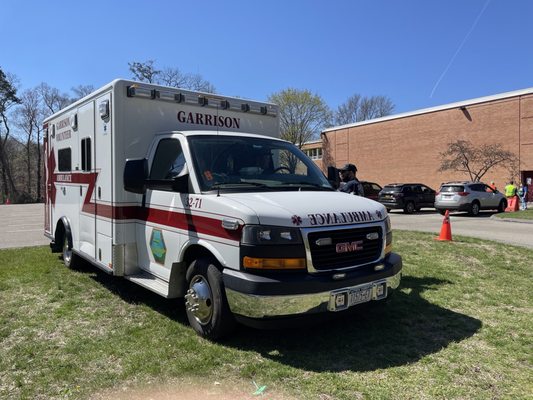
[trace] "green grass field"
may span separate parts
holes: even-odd
[[[516,212],[495,214],[497,218],[506,219],[518,219],[533,220],[533,209],[527,209],[529,210],[524,210]]]
[[[200,339],[187,324],[182,301],[164,299],[124,280],[106,275],[91,267],[73,271],[65,268],[57,256],[44,247],[0,251],[0,399],[43,399],[116,398],[110,393],[158,387],[189,379],[196,385],[209,387],[218,381],[231,387],[244,398],[361,399],[530,399],[533,392],[532,302],[533,254],[528,249],[455,236],[455,242],[436,242],[431,233],[395,232],[394,249],[404,257],[404,276],[401,288],[388,303],[365,307],[338,320],[289,330],[258,330],[241,327],[231,339],[219,344]],[[267,386],[263,396],[253,396],[254,383]]]

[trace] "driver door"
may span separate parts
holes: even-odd
[[[169,186],[161,185],[161,188],[147,189],[145,206],[147,210],[145,223],[137,225],[137,242],[141,244],[139,248],[139,260],[141,269],[164,280],[169,280],[172,263],[177,260],[179,251],[187,225],[184,203],[189,196],[185,193],[179,193],[172,190]],[[185,168],[185,160],[181,137],[162,137],[152,150],[149,176],[150,180],[171,181]]]

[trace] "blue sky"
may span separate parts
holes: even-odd
[[[191,1],[92,0],[83,2],[10,0],[2,0],[0,11],[0,68],[19,77],[21,90],[45,82],[64,91],[81,84],[98,87],[116,78],[131,78],[127,62],[154,59],[158,67],[177,67],[186,72],[198,73],[215,85],[218,93],[265,101],[269,94],[290,87],[309,90],[322,96],[330,107],[335,108],[353,94],[389,96],[395,104],[397,113],[525,88],[533,87],[533,0],[408,0],[404,1],[368,0],[337,1],[333,0]]]

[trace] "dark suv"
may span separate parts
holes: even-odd
[[[379,194],[378,201],[384,205],[389,212],[392,209],[403,209],[405,213],[412,213],[419,210],[424,207],[434,207],[435,197],[436,191],[427,186],[419,183],[396,183],[386,185]]]
[[[363,187],[364,193],[364,197],[369,198],[376,201],[378,200],[379,193],[382,189],[382,187],[378,184],[374,182],[366,181],[360,181]]]

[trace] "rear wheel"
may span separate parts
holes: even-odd
[[[75,267],[76,263],[76,257],[72,250],[71,246],[69,244],[69,238],[67,234],[65,234],[63,240],[62,253],[62,257],[64,265],[68,268],[72,269]]]
[[[201,258],[192,262],[187,271],[186,276],[188,288],[185,298],[186,313],[191,327],[201,336],[213,340],[220,338],[230,333],[234,328],[235,324],[235,320],[229,308],[224,289],[222,279],[222,272],[217,268],[213,262],[206,258]]]
[[[415,205],[412,201],[408,201],[404,208],[404,212],[408,214],[412,214],[415,210]]]
[[[471,203],[470,207],[469,214],[473,216],[478,216],[480,211],[480,207],[479,203],[475,201],[476,202]]]
[[[499,213],[503,213],[507,207],[507,203],[506,200],[502,199],[499,204],[497,211]]]
[[[446,210],[440,209],[436,210],[442,215],[445,215],[446,214]]]

